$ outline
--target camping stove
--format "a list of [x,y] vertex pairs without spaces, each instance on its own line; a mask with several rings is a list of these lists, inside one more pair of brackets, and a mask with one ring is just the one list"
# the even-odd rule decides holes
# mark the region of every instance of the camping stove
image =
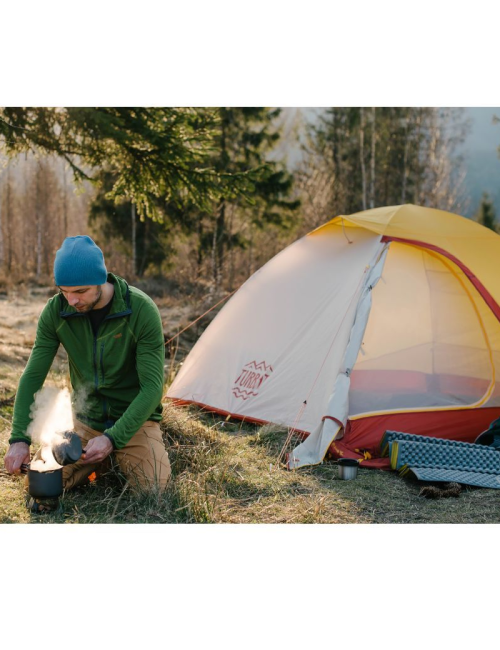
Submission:
[[63,492],[62,471],[62,467],[51,471],[41,472],[31,468],[29,464],[23,464],[21,467],[21,472],[27,475],[28,494],[27,505],[28,510],[34,513],[57,512],[61,510],[59,498]]
[[36,513],[61,512],[61,507],[59,499],[63,492],[62,466],[75,463],[82,455],[82,449],[81,440],[75,432],[68,431],[63,434],[63,441],[51,446],[51,451],[56,461],[60,467],[47,471],[38,471],[25,464],[21,466],[22,473],[27,474],[29,499],[27,506],[30,511]]
[[27,508],[31,513],[36,514],[59,514],[63,512],[62,506],[59,497],[53,498],[46,498],[42,499],[38,498],[30,497],[27,502]]

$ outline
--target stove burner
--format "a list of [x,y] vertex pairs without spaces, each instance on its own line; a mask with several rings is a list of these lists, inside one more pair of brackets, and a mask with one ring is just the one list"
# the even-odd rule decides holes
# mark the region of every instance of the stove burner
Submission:
[[31,513],[36,514],[42,515],[49,514],[59,514],[63,512],[59,497],[51,498],[38,498],[30,497],[27,503],[27,508]]

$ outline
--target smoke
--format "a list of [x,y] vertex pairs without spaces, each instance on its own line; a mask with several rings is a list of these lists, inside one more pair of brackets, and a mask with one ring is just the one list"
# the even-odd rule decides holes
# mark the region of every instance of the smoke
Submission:
[[87,403],[88,393],[88,387],[84,386],[73,392],[72,396],[73,408],[75,413],[85,412],[85,408]]
[[33,442],[40,443],[40,459],[33,461],[30,465],[31,469],[38,471],[49,471],[60,467],[52,453],[52,446],[64,441],[62,434],[66,431],[73,431],[74,425],[70,393],[67,388],[61,389],[55,387],[47,386],[36,393],[34,402],[31,408],[30,413],[32,420],[27,432]]

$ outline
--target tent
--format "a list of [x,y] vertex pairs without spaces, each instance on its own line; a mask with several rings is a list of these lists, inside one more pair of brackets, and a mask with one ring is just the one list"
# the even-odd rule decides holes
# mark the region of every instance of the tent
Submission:
[[359,458],[365,466],[388,467],[388,460],[380,457],[380,441],[386,429],[470,442],[500,415],[500,384],[495,377],[500,365],[500,236],[472,221],[444,211],[412,205],[403,205],[373,209],[335,218],[287,247],[247,280],[207,328],[186,359],[166,395],[179,402],[197,404],[212,411],[253,422],[281,424],[302,434],[302,442],[288,455],[289,468],[320,463],[329,451],[336,457]]

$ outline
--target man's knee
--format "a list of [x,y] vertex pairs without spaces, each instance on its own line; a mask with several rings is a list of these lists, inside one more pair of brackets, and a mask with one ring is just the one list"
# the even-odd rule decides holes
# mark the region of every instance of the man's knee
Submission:
[[147,489],[155,487],[163,489],[167,486],[171,475],[170,461],[162,437],[161,430],[158,423],[147,421],[131,439],[125,447],[115,452],[116,458],[122,471],[132,485]]

